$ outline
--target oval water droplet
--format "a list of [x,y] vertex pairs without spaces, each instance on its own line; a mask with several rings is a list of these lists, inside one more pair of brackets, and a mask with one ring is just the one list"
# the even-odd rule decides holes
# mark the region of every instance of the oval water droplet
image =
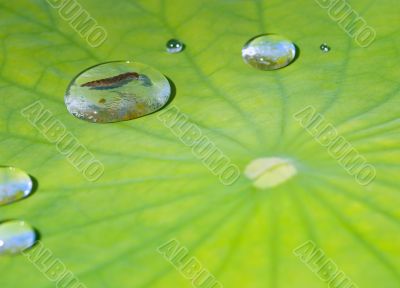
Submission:
[[16,220],[7,221],[0,224],[0,255],[5,254],[16,254],[21,252],[24,250],[33,246],[37,240],[38,236],[36,232],[30,225],[23,221]]
[[178,53],[184,50],[184,44],[180,41],[176,39],[172,39],[167,42],[166,47],[167,52],[172,54],[174,53]]
[[154,112],[163,107],[169,100],[171,93],[171,87],[167,78],[157,70],[147,65],[138,62],[120,61],[100,64],[90,68],[82,72],[72,80],[67,90],[65,97],[65,101],[68,111],[76,117],[91,122],[105,123],[112,122],[116,122],[134,119]]
[[244,173],[249,179],[253,181],[254,186],[261,189],[274,187],[279,185],[283,183],[291,178],[297,174],[297,169],[290,160],[282,158],[276,157],[267,157],[263,158],[258,158],[252,161],[245,169]]
[[262,70],[275,70],[284,67],[288,65],[295,59],[296,55],[296,47],[293,42],[279,35],[271,34],[265,34],[251,39],[245,44],[242,50],[242,56],[245,62],[255,68]]
[[5,205],[19,200],[28,196],[32,191],[32,187],[33,185],[32,180],[28,174],[22,170],[17,168],[5,166],[0,166],[0,205]]
[[331,49],[326,43],[324,43],[320,45],[320,50],[325,53],[329,52]]

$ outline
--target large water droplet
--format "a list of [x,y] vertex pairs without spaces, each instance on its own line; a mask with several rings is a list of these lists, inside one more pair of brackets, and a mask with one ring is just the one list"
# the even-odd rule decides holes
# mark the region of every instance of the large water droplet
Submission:
[[250,65],[258,69],[263,70],[273,70],[278,69],[284,67],[288,65],[295,59],[296,55],[296,46],[289,40],[279,35],[271,34],[267,34],[253,38],[247,42],[244,46],[242,50],[242,56],[245,62]]
[[184,44],[180,41],[175,39],[172,39],[167,42],[166,47],[168,53],[177,53],[181,52],[184,48]]
[[163,107],[168,101],[171,94],[171,87],[169,82],[165,76],[150,66],[136,62],[120,61],[114,62],[103,63],[85,70],[73,79],[68,88],[65,97],[65,101],[67,108],[70,113],[78,118],[91,122],[97,122],[102,123],[123,121],[140,117],[156,111]]
[[8,204],[19,200],[27,196],[31,193],[33,184],[32,180],[28,174],[22,170],[17,168],[4,166],[0,166],[0,205]]
[[15,220],[0,223],[0,254],[15,254],[19,253],[24,250],[33,246],[37,240],[38,236],[34,229],[30,225],[23,221]]
[[288,180],[297,174],[297,169],[290,160],[282,158],[276,157],[266,157],[264,158],[258,158],[252,161],[246,168],[244,173],[249,179],[253,180],[253,185],[258,188],[269,188],[274,187]]

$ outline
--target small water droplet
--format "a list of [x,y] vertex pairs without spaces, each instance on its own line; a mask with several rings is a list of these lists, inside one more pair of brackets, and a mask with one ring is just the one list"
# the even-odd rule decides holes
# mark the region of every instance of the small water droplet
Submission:
[[264,158],[258,158],[252,161],[245,169],[244,173],[249,179],[253,180],[253,184],[255,187],[263,189],[277,186],[288,180],[297,174],[297,169],[290,160],[282,158],[276,157],[266,157]]
[[182,51],[183,51],[184,45],[181,41],[174,39],[170,39],[166,44],[166,49],[168,53],[178,53]]
[[326,43],[324,43],[320,45],[320,50],[324,52],[325,53],[329,52],[331,49]]
[[21,252],[24,250],[33,246],[37,240],[38,236],[36,232],[30,225],[23,221],[16,220],[7,221],[0,224],[0,255],[9,254],[16,254]]
[[82,72],[72,80],[67,90],[65,97],[65,101],[68,111],[76,117],[90,122],[101,123],[116,122],[134,119],[154,112],[163,107],[169,100],[171,93],[171,87],[169,82],[165,76],[150,66],[138,62],[119,61],[100,64],[90,68]]
[[11,203],[19,200],[28,196],[32,191],[33,184],[32,180],[28,174],[22,170],[17,168],[5,166],[0,166],[0,205],[10,204]]
[[242,50],[242,56],[245,62],[255,68],[262,70],[275,70],[284,67],[288,65],[295,59],[296,55],[296,47],[293,42],[279,35],[273,34],[265,34],[251,39],[245,44]]

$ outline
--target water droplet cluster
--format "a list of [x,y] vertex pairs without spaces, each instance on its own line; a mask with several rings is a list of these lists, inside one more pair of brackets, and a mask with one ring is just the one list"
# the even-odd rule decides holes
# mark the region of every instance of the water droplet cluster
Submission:
[[[170,100],[172,88],[168,79],[155,69],[143,63],[124,61],[119,61],[100,64],[89,68],[80,73],[73,79],[68,87],[64,98],[68,111],[77,118],[91,122],[102,123],[117,122],[133,119],[150,114],[162,108]],[[245,63],[259,70],[276,70],[287,66],[294,61],[298,53],[295,44],[283,36],[272,34],[265,34],[250,39],[242,49],[242,57]],[[262,189],[276,186],[288,180],[297,174],[296,168],[289,160],[276,157],[259,158],[249,163],[244,172],[248,179],[252,180],[255,187]],[[0,254],[17,254],[34,245],[38,237],[36,231],[28,223],[18,220],[0,222]],[[12,167],[0,166],[0,206],[10,204],[29,196],[32,192],[33,183],[31,177],[25,172],[17,168]],[[183,43],[176,39],[171,39],[166,44],[166,51],[171,54],[182,52],[185,48]],[[326,54],[332,49],[325,43],[320,45],[320,50]]]
[[[7,255],[20,253],[24,250],[33,246],[37,239],[37,234],[33,228],[26,222],[17,220],[12,220],[10,221],[0,222],[0,255]],[[4,166],[0,166],[0,206],[2,205],[11,204],[28,196],[32,193],[33,183],[31,177],[24,171],[14,167]]]

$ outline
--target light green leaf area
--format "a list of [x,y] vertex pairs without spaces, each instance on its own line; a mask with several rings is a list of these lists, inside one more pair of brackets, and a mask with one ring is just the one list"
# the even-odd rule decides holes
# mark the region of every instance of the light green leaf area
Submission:
[[[367,48],[359,47],[315,1],[162,0],[116,1],[80,0],[80,4],[108,32],[108,38],[99,48],[93,48],[45,1],[3,1],[0,5],[0,164],[22,168],[38,180],[38,189],[31,197],[13,204],[0,207],[0,220],[23,219],[38,229],[43,245],[88,287],[192,287],[190,282],[157,251],[157,247],[175,238],[225,287],[283,287],[322,288],[328,285],[293,254],[293,249],[310,240],[316,243],[359,288],[377,287],[394,288],[400,286],[399,101],[400,58],[399,7],[397,0],[370,1],[356,0],[348,2],[377,32],[376,40]],[[67,112],[63,97],[70,80],[85,68],[110,60],[133,60],[151,65],[170,78],[176,87],[176,95],[171,104],[179,108],[242,172],[252,160],[263,157],[289,158],[295,164],[298,174],[274,188],[257,189],[243,173],[233,185],[225,186],[202,163],[157,117],[157,113],[135,120],[110,124],[94,124],[79,120]],[[362,186],[293,118],[293,114],[310,104],[378,170],[376,178],[369,186]],[[104,174],[97,182],[89,182],[19,111],[38,100],[105,166]],[[299,57],[290,66],[274,71],[259,71],[245,64],[241,57],[241,48],[248,39],[263,33],[278,33],[294,41],[301,51]],[[0,288],[26,287],[45,288],[56,287],[25,256],[0,256]],[[165,42],[172,38],[181,39],[187,48],[180,54],[165,53]],[[321,52],[319,47],[324,41],[333,49],[328,53]]]

